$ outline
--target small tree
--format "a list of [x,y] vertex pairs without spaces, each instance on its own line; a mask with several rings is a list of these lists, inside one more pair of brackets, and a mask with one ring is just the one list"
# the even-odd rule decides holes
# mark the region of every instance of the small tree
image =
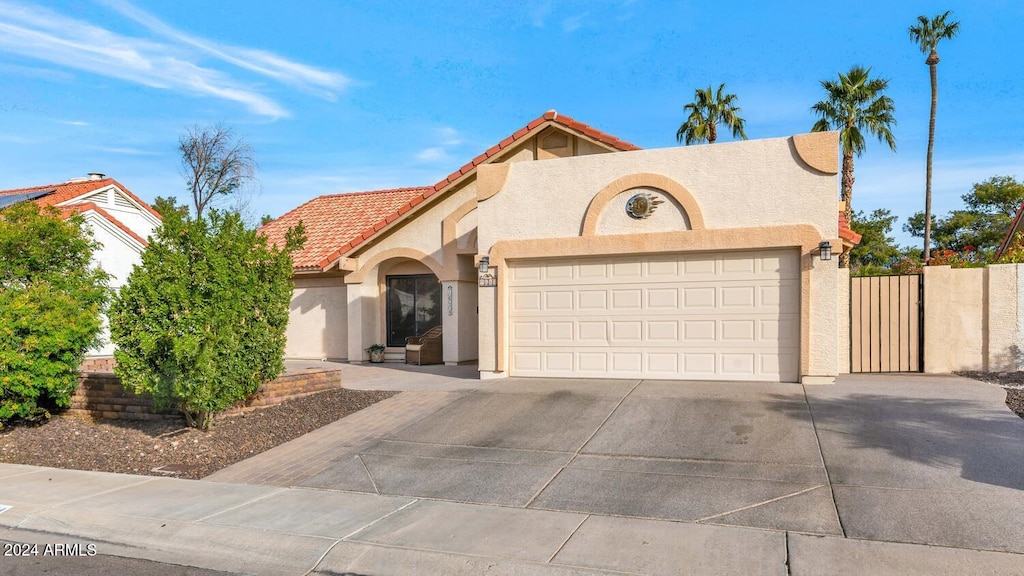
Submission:
[[853,217],[850,223],[851,228],[862,236],[860,243],[850,250],[850,263],[851,273],[856,276],[864,276],[890,273],[890,268],[900,258],[900,252],[891,234],[893,224],[897,219],[888,209],[875,209],[869,216],[860,211],[853,212]]
[[178,199],[174,197],[169,197],[157,196],[151,205],[153,209],[163,217],[165,217],[172,211],[176,212],[183,216],[188,216],[188,207],[184,205],[178,204]]
[[[965,208],[952,211],[944,217],[932,216],[930,242],[930,249],[939,248],[964,253],[971,253],[972,260],[986,262],[993,259],[1018,208],[1024,200],[1024,184],[1009,176],[996,176],[973,185],[970,192],[961,196]],[[924,224],[925,220],[924,213],[918,212],[909,217],[903,229],[915,237],[923,238],[925,230]]]
[[304,243],[302,224],[288,231],[285,247],[267,247],[266,238],[247,227],[237,213],[211,210],[207,218],[190,219],[175,212],[169,213],[137,266],[113,303],[110,318],[112,340],[118,345],[116,370],[124,385],[135,393],[151,393],[157,406],[178,406],[191,426],[208,430],[215,414],[254,394],[263,382],[276,378],[283,370],[284,337],[292,291],[290,254]]
[[13,419],[40,419],[49,417],[48,408],[67,407],[77,384],[77,370],[89,348],[97,344],[101,328],[101,313],[108,296],[106,285],[108,275],[92,264],[91,257],[97,247],[79,214],[63,221],[55,208],[42,209],[32,202],[22,202],[0,212],[0,424]]
[[201,217],[208,206],[219,197],[225,197],[235,193],[246,185],[254,183],[257,166],[251,146],[235,134],[231,128],[221,123],[203,127],[194,124],[179,140],[179,151],[181,155],[181,172],[191,196],[197,217]]

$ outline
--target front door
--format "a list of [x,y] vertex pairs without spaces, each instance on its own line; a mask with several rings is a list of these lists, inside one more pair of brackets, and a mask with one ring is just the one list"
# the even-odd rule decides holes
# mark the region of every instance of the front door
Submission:
[[387,345],[391,347],[405,347],[407,338],[422,334],[431,328],[441,324],[440,306],[441,296],[441,285],[436,276],[429,274],[425,275],[386,276],[387,306],[386,318],[387,322]]

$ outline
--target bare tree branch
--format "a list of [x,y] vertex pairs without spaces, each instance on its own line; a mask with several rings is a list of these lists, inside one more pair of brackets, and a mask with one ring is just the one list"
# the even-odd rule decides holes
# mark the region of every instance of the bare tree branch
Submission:
[[232,128],[222,123],[206,126],[193,125],[179,138],[179,150],[181,154],[181,174],[190,192],[197,217],[201,216],[205,209],[219,198],[228,196],[246,188],[256,182],[255,175],[258,169],[252,147],[242,138],[236,136]]

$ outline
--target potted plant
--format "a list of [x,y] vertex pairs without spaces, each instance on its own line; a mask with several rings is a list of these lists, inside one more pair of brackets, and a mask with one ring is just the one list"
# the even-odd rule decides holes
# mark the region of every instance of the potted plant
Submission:
[[373,344],[364,350],[369,354],[371,363],[382,363],[384,360],[384,356],[385,346],[382,344]]

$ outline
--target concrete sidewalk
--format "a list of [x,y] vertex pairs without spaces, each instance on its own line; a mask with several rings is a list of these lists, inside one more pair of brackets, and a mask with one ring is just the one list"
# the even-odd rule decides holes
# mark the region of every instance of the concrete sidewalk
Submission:
[[[97,553],[242,574],[291,575],[320,574],[536,574],[543,575],[611,573],[636,574],[954,574],[977,573],[1024,574],[1024,555],[871,541],[777,531],[674,522],[294,488],[281,488],[63,470],[0,464],[0,503],[11,507],[0,514],[0,541],[38,545],[40,555],[48,544],[94,544]],[[70,572],[87,559],[69,555],[60,566]],[[0,557],[0,574],[13,566],[13,560]]]

